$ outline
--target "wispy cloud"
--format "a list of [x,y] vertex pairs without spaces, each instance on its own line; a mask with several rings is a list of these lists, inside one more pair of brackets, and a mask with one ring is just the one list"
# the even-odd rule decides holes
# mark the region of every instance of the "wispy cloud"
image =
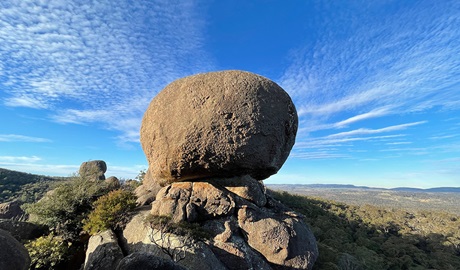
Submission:
[[6,164],[8,165],[17,162],[37,162],[43,160],[39,157],[35,156],[0,156],[0,164],[4,165]]
[[[415,5],[401,5],[391,13],[382,13],[382,6],[386,3],[356,6],[350,5],[345,9],[336,7],[336,16],[318,16],[313,28],[315,39],[307,41],[305,47],[297,50],[290,55],[292,63],[278,80],[279,84],[289,92],[298,110],[299,118],[299,137],[294,149],[296,156],[300,156],[320,145],[336,145],[344,143],[372,142],[367,136],[404,130],[410,127],[416,130],[427,121],[420,121],[401,125],[396,123],[405,117],[429,112],[433,109],[459,111],[460,107],[460,95],[458,78],[460,74],[460,58],[454,57],[460,50],[460,15],[457,11],[460,7],[458,1],[445,1],[442,5],[426,2]],[[368,128],[369,119],[382,118],[390,126],[378,129]],[[426,136],[427,133],[411,132],[412,136]],[[320,11],[326,12],[330,9],[320,4]],[[337,36],[337,25],[341,25],[341,34]],[[384,147],[385,143],[380,145],[373,144],[373,147]],[[338,128],[345,131],[335,133]],[[347,131],[348,126],[355,129]],[[343,150],[331,153],[343,153]],[[403,143],[389,141],[395,144]]]
[[44,138],[27,136],[23,135],[13,134],[0,134],[0,142],[33,142],[37,143],[44,142],[51,142],[51,140]]
[[[200,12],[196,3],[189,1],[183,3],[164,1],[125,1],[114,4],[107,2],[87,1],[53,2],[47,3],[28,0],[15,4],[0,2],[0,61],[8,69],[2,69],[4,95],[3,104],[7,106],[24,107],[49,110],[53,120],[63,123],[101,123],[105,126],[120,132],[119,138],[132,140],[132,131],[138,129],[142,115],[148,105],[151,98],[169,82],[182,76],[210,69],[211,64],[202,48],[203,38],[203,21],[199,18]],[[136,122],[136,125],[119,125],[118,122]]]
[[376,134],[390,132],[403,130],[408,128],[409,127],[418,125],[426,123],[428,121],[419,121],[417,122],[409,123],[391,126],[383,128],[378,129],[374,129],[362,128],[354,130],[328,135],[327,138],[347,137],[351,136],[362,135]]
[[395,11],[392,15],[384,15],[378,20],[371,20],[368,16],[382,6],[370,4],[366,13],[351,9],[340,11],[351,21],[356,19],[362,23],[350,29],[345,28],[345,38],[341,39],[329,32],[337,30],[328,28],[337,22],[318,21],[318,41],[295,55],[294,62],[280,79],[280,84],[287,89],[294,98],[300,115],[309,118],[322,117],[326,119],[338,113],[349,112],[357,112],[365,110],[382,115],[391,111],[384,110],[379,112],[379,108],[390,106],[393,113],[420,111],[439,106],[459,108],[459,104],[450,102],[460,100],[457,77],[460,72],[460,59],[452,56],[457,54],[460,49],[459,13],[454,11],[459,5],[453,1],[446,1],[443,5],[435,6],[427,3]]

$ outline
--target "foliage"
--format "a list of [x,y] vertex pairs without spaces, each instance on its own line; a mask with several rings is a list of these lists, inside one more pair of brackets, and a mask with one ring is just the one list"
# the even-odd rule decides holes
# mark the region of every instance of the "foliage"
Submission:
[[103,182],[90,181],[76,176],[75,179],[60,185],[53,190],[38,202],[33,204],[24,205],[24,209],[30,216],[30,221],[49,226],[52,231],[66,239],[77,239],[79,234],[82,229],[82,221],[92,209],[92,202],[108,191]]
[[32,203],[40,199],[44,194],[58,183],[67,179],[65,178],[57,178],[14,171],[0,168],[0,203],[18,199],[26,203]]
[[210,233],[204,229],[197,223],[191,223],[184,221],[178,222],[174,222],[170,216],[161,216],[149,215],[145,221],[153,230],[149,237],[154,244],[161,249],[163,253],[169,256],[173,261],[177,262],[185,258],[187,252],[193,245],[195,243],[199,241],[203,241],[211,238]]
[[41,237],[29,242],[25,246],[29,253],[31,260],[31,264],[30,269],[57,269],[58,264],[65,260],[68,254],[68,248],[70,244],[59,237],[54,236],[53,234],[49,234],[49,235]]
[[135,181],[136,179],[141,185],[144,179],[146,174],[146,170],[141,170],[137,176],[135,177]]
[[89,214],[88,218],[83,221],[84,224],[83,229],[91,234],[106,230],[110,228],[114,230],[123,227],[128,220],[128,212],[136,206],[136,197],[131,191],[119,189],[111,192],[99,198],[94,204],[94,210]]
[[306,216],[305,220],[310,226],[317,239],[320,255],[313,269],[453,269],[460,269],[459,245],[460,241],[460,216],[451,213],[422,211],[409,211],[394,209],[387,209],[370,205],[356,206],[339,203],[322,199],[292,195],[286,192],[270,192],[274,197],[283,203]]

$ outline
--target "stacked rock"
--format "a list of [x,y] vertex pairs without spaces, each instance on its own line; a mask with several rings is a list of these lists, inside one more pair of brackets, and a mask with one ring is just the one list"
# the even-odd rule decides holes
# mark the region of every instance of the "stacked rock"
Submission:
[[252,73],[241,71],[223,71],[195,75],[177,80],[167,86],[152,100],[143,118],[140,135],[141,143],[149,164],[149,168],[143,184],[136,192],[140,197],[140,204],[152,201],[151,214],[171,216],[175,221],[199,222],[212,231],[213,239],[210,248],[227,269],[248,269],[256,267],[260,269],[311,269],[318,255],[315,238],[299,214],[294,213],[267,195],[264,185],[261,181],[276,173],[286,160],[294,144],[298,123],[296,110],[288,94],[273,81]]

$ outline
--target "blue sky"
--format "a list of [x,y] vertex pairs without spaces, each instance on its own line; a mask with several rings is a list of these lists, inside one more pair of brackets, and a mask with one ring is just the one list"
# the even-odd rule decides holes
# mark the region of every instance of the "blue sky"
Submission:
[[295,145],[288,160],[278,174],[268,179],[265,183],[331,183],[365,185],[379,187],[409,186],[413,187],[460,186],[460,1],[220,1],[102,1],[49,1],[7,0],[0,3],[0,167],[34,173],[65,176],[76,172],[83,161],[105,159],[109,169],[106,175],[114,175],[123,178],[134,178],[140,170],[148,167],[139,143],[139,129],[142,116],[150,101],[162,88],[175,79],[196,73],[229,69],[247,70],[267,77],[275,81],[291,95],[299,115],[299,129]]

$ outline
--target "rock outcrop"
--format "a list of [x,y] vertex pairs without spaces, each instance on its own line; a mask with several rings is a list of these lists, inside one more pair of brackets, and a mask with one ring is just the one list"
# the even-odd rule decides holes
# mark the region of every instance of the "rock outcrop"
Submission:
[[25,213],[21,208],[21,202],[17,200],[16,200],[0,204],[0,219],[15,219],[23,217]]
[[[264,194],[266,205],[259,206],[229,191],[224,187],[205,182],[178,182],[163,188],[157,195],[156,199],[152,204],[151,214],[158,216],[171,216],[174,221],[201,222],[206,229],[212,234],[213,238],[209,244],[217,258],[223,262],[238,258],[242,261],[238,264],[238,268],[226,267],[230,269],[311,269],[318,255],[315,238],[309,228],[303,221],[302,216],[292,211],[276,201],[268,195]],[[146,239],[145,235],[141,238]]]
[[84,270],[112,270],[116,268],[124,256],[122,251],[118,244],[118,240],[115,234],[110,230],[108,230],[94,235],[89,239],[84,268]]
[[[277,172],[287,158],[295,140],[298,121],[295,107],[286,92],[275,83],[263,77],[243,71],[223,71],[196,75],[177,80],[169,85],[153,99],[144,116],[141,129],[141,143],[149,163],[149,168],[143,184],[136,191],[139,206],[151,203],[150,214],[154,216],[169,216],[175,223],[196,222],[210,234],[210,238],[199,242],[187,242],[185,234],[174,234],[151,227],[142,222],[146,215],[145,210],[134,217],[123,232],[124,249],[128,252],[145,252],[160,256],[166,245],[170,249],[184,249],[184,261],[178,262],[190,269],[311,269],[318,255],[315,238],[301,215],[290,210],[267,194],[262,180]],[[160,235],[160,241],[151,236]]]
[[79,172],[80,176],[83,178],[88,179],[94,181],[105,180],[105,173],[107,170],[107,166],[105,162],[101,160],[92,160],[94,161],[83,162],[80,167]]
[[28,253],[25,247],[17,240],[7,232],[0,229],[0,269],[8,269],[27,270],[30,265],[30,258]]
[[258,180],[262,180],[277,172],[287,158],[295,140],[298,122],[295,108],[288,94],[279,86],[271,80],[252,73],[241,71],[222,71],[195,75],[177,80],[165,87],[151,102],[143,118],[140,134],[142,147],[146,155],[152,175],[161,185],[179,181],[216,177],[228,177],[248,175]]

